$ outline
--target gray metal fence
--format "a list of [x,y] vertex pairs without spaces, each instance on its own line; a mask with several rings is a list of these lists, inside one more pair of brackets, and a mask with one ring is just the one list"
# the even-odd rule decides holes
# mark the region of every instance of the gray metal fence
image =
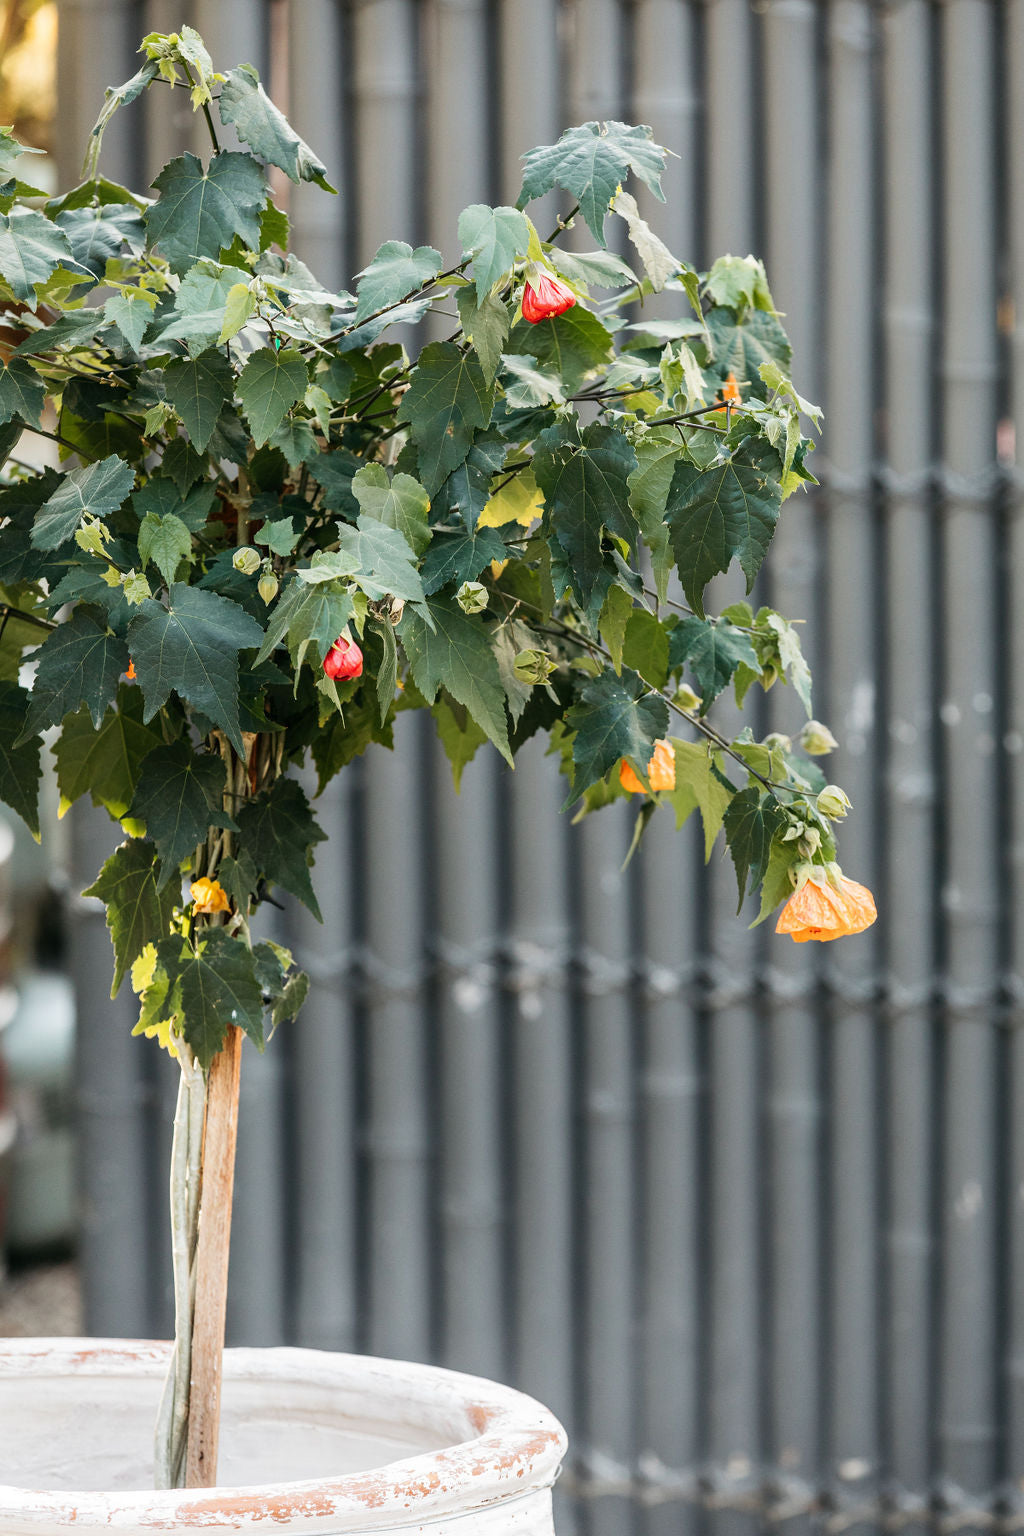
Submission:
[[[1024,904],[1017,900],[1024,854],[1024,529],[1013,433],[1024,434],[1024,3],[1020,0],[629,0],[61,0],[62,142],[81,143],[105,83],[128,75],[139,34],[192,20],[221,59],[255,61],[331,168],[343,194],[292,193],[297,245],[328,280],[343,281],[389,236],[450,246],[458,212],[469,201],[515,198],[520,152],[586,117],[646,121],[675,150],[655,227],[697,265],[725,250],[762,253],[796,347],[800,386],[829,413],[814,496],[789,505],[769,564],[771,600],[807,621],[819,706],[844,743],[834,767],[857,807],[843,842],[844,866],[876,889],[882,919],[869,936],[813,954],[735,920],[733,875],[720,858],[705,872],[692,831],[653,836],[624,875],[628,822],[612,813],[569,827],[553,766],[534,745],[511,776],[493,759],[472,764],[457,803],[426,722],[404,720],[394,756],[379,751],[344,773],[321,807],[331,837],[316,861],[324,929],[289,911],[284,924],[317,980],[301,1022],[246,1066],[229,1332],[249,1342],[290,1341],[438,1360],[522,1384],[561,1414],[574,1438],[569,1483],[592,1536],[720,1529],[741,1536],[765,1518],[797,1527],[1024,1527]],[[105,1002],[108,956],[95,912],[78,921],[86,1277],[90,1328],[115,1334],[167,1332],[171,1312],[164,1211],[170,1085],[154,1051],[128,1042],[129,1006]],[[139,180],[193,130],[157,93],[111,132],[108,173]],[[93,874],[108,834],[79,820],[80,875]],[[766,701],[765,726],[794,728],[795,701],[779,688]]]

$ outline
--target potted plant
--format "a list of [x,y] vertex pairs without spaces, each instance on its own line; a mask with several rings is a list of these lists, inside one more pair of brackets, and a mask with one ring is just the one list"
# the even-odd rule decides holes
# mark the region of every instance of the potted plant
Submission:
[[[389,745],[397,712],[429,709],[456,775],[487,741],[512,765],[518,746],[541,730],[559,754],[577,816],[635,796],[635,848],[659,805],[680,822],[699,813],[708,855],[723,831],[743,896],[760,891],[759,921],[785,901],[779,928],[800,941],[859,931],[875,918],[870,895],[838,870],[833,829],[849,802],[810,759],[836,745],[825,727],[810,719],[798,740],[722,732],[708,716],[718,695],[788,682],[810,716],[811,683],[794,626],[778,612],[743,601],[706,613],[706,585],[737,560],[751,589],[786,497],[810,479],[802,418],[819,419],[789,380],[790,350],[760,261],[724,255],[703,275],[672,254],[646,224],[626,184],[632,176],[657,196],[665,153],[645,127],[590,122],[527,154],[517,207],[469,206],[458,220],[462,259],[445,270],[437,250],[388,241],[345,293],[328,292],[288,249],[288,220],[269,198],[267,167],[331,191],[324,166],[271,103],[249,65],[217,74],[197,33],[149,35],[137,76],[106,95],[80,186],[48,202],[31,184],[23,145],[2,134],[0,445],[0,796],[38,833],[37,791],[43,747],[52,749],[63,802],[91,794],[126,834],[87,892],[106,903],[117,989],[128,980],[141,999],[137,1032],[158,1040],[182,1069],[170,1182],[177,1322],[174,1346],[6,1348],[1,1369],[20,1377],[3,1443],[22,1446],[27,1403],[58,1373],[74,1403],[104,1402],[91,1444],[134,1445],[156,1375],[167,1372],[156,1433],[155,1492],[66,1494],[0,1493],[4,1530],[242,1528],[271,1518],[286,1531],[365,1529],[373,1507],[385,1525],[446,1519],[532,1488],[531,1529],[550,1528],[549,1493],[564,1441],[549,1414],[515,1394],[443,1372],[299,1352],[232,1352],[229,1413],[250,1424],[256,1387],[281,1411],[294,1399],[305,1454],[309,1426],[352,1417],[360,1393],[376,1437],[433,1453],[377,1472],[290,1484],[255,1450],[274,1487],[196,1494],[215,1485],[238,1076],[243,1036],[259,1048],[299,1010],[308,983],[288,952],[250,929],[273,887],[319,911],[309,870],[323,833],[293,768],[311,758],[321,786],[372,744]],[[99,174],[102,134],[113,113],[150,88],[188,89],[210,132],[210,158],[184,153],[161,170],[148,199]],[[389,334],[437,310],[451,316],[449,336],[411,355]],[[559,187],[573,206],[545,240],[529,218],[530,201]],[[639,275],[604,243],[608,216],[623,220],[639,260]],[[39,469],[18,447],[25,432],[53,443],[55,466]],[[653,292],[677,299],[675,319],[645,320],[641,304]],[[96,1449],[115,1487],[145,1475]],[[596,248],[565,251],[561,232],[582,220]],[[244,148],[221,146],[229,126]]]

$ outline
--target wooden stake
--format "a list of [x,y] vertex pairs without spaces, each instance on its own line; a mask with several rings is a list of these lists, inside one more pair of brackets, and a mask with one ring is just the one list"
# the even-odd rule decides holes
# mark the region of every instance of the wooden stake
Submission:
[[242,1029],[231,1024],[224,1047],[213,1059],[208,1076],[201,1199],[197,1256],[187,1461],[185,1486],[191,1488],[212,1487],[216,1485],[224,1335],[240,1077]]

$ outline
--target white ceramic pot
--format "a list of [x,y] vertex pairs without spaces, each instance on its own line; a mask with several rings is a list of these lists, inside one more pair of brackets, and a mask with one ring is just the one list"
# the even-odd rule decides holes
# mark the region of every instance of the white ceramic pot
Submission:
[[543,1406],[507,1386],[425,1365],[289,1348],[226,1351],[218,1488],[211,1490],[152,1491],[152,1430],[170,1346],[160,1343],[86,1339],[0,1339],[0,1485],[0,1531],[5,1536],[52,1536],[101,1530],[109,1536],[151,1536],[155,1532],[258,1532],[265,1536],[358,1536],[378,1532],[468,1536],[553,1536],[551,1490],[567,1445],[563,1429]]

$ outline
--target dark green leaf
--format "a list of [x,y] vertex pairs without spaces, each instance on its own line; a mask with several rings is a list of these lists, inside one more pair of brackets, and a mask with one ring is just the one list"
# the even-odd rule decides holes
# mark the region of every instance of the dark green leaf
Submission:
[[118,509],[133,488],[135,476],[135,470],[115,453],[98,462],[69,471],[39,511],[32,530],[31,541],[36,548],[54,550],[73,535],[86,513],[101,519]]
[[425,593],[429,596],[452,583],[456,584],[475,579],[490,562],[507,559],[508,551],[499,531],[484,526],[473,533],[454,533],[435,536],[424,558],[421,573]]
[[329,510],[353,520],[359,516],[359,506],[352,491],[352,480],[364,462],[346,449],[337,449],[310,456],[306,462],[312,476],[323,489],[323,505]]
[[129,652],[125,643],[97,622],[93,610],[79,607],[49,635],[37,654],[37,668],[23,739],[49,726],[59,724],[66,715],[76,712],[85,703],[97,728],[107,708],[116,697],[119,679],[129,666]]
[[371,263],[357,275],[357,305],[354,319],[357,325],[378,311],[416,293],[437,275],[441,266],[441,257],[438,251],[426,245],[414,249],[403,241],[388,241],[379,247]]
[[147,944],[160,942],[167,933],[175,907],[180,900],[180,889],[171,886],[161,893],[156,880],[156,850],[151,842],[133,839],[121,844],[104,864],[95,882],[83,892],[84,896],[97,898],[105,902],[107,922],[115,952],[115,965],[111,996],[115,996],[128,969]]
[[105,320],[112,322],[120,333],[128,347],[137,352],[141,346],[145,334],[153,318],[153,307],[141,297],[131,292],[118,292],[106,301],[103,312]]
[[619,677],[609,670],[583,684],[578,693],[579,700],[566,714],[567,725],[577,733],[573,743],[573,783],[571,800],[575,801],[624,757],[643,770],[651,758],[656,742],[667,734],[668,708],[663,699],[651,696],[639,676],[625,668]]
[[205,476],[209,462],[207,455],[195,449],[187,437],[173,438],[165,445],[160,466],[164,476],[169,477],[183,495],[199,480]]
[[556,144],[535,148],[523,156],[525,179],[516,205],[521,208],[556,185],[566,189],[579,204],[581,212],[599,245],[605,246],[604,221],[613,197],[631,169],[660,200],[664,201],[660,183],[666,151],[654,143],[649,126],[636,127],[613,121],[602,123],[592,121],[566,130]]
[[162,740],[161,736],[142,721],[143,700],[139,689],[123,683],[116,705],[108,709],[98,727],[94,726],[86,706],[65,718],[60,736],[54,748],[61,801],[69,806],[88,791],[95,805],[104,805],[116,819],[124,816],[134,796],[141,762]]
[[0,422],[5,423],[16,417],[30,425],[39,426],[46,393],[45,383],[30,364],[14,356],[6,366],[0,363]]
[[1,681],[0,686],[0,799],[19,815],[38,840],[39,833],[38,793],[41,776],[40,754],[42,742],[35,734],[17,745],[22,734],[29,701],[28,692],[14,681]]
[[306,364],[297,349],[274,350],[268,347],[253,352],[238,379],[237,392],[257,446],[266,443],[289,409],[304,396],[308,381]]
[[239,605],[212,592],[177,583],[170,587],[168,609],[153,599],[145,600],[129,629],[129,641],[138,679],[145,697],[147,721],[165,703],[173,690],[223,729],[240,756],[245,754],[238,721],[238,650],[259,647],[265,635],[260,625]]
[[178,872],[178,867],[207,837],[210,827],[230,827],[234,824],[224,811],[223,800],[226,778],[223,760],[211,752],[194,752],[188,740],[180,739],[167,745],[159,745],[149,753],[142,763],[129,815],[145,822],[148,837],[156,844],[161,866],[159,883],[161,887]]
[[34,311],[37,303],[35,285],[44,282],[60,266],[72,260],[70,245],[64,232],[37,210],[15,209],[8,215],[0,215],[0,276],[7,283],[15,297]]
[[516,258],[527,255],[530,238],[530,227],[525,217],[519,210],[505,206],[494,208],[479,203],[463,209],[458,222],[458,233],[464,254],[473,258],[473,269],[478,303],[483,303],[485,297],[496,281],[510,272]]
[[666,512],[676,563],[688,602],[702,618],[704,588],[714,575],[727,570],[733,558],[737,558],[745,574],[749,592],[769,546],[778,517],[781,498],[778,457],[767,444],[755,444],[738,449],[731,459],[703,471],[684,461],[677,463],[670,488]]
[[106,322],[105,312],[92,307],[61,314],[53,323],[32,332],[22,340],[14,350],[14,355],[21,357],[42,355],[63,345],[74,345],[91,340]]
[[383,656],[377,670],[376,683],[380,720],[384,724],[394,700],[397,684],[397,645],[393,626],[389,623],[383,623],[375,627],[380,636],[383,649]]
[[144,241],[144,228],[139,210],[132,203],[64,210],[56,215],[55,222],[67,236],[74,260],[98,279],[104,276],[107,260],[119,255],[126,241],[135,250],[141,251]]
[[464,462],[476,431],[488,427],[493,396],[484,379],[479,362],[473,353],[464,354],[451,342],[436,342],[425,347],[412,374],[412,380],[399,408],[399,420],[410,423],[410,434],[419,451],[420,477],[430,496],[435,493],[454,469]]
[[234,369],[228,359],[217,348],[212,348],[194,359],[179,359],[168,365],[164,372],[166,395],[182,420],[194,446],[201,451],[207,448],[223,406],[232,398],[235,381]]
[[611,334],[597,317],[579,303],[566,311],[538,324],[521,321],[513,328],[505,351],[520,354],[529,354],[536,358],[542,370],[560,379],[565,396],[576,394],[590,373],[602,368],[611,359],[613,344]]
[[216,499],[216,489],[212,483],[205,483],[183,494],[172,479],[158,474],[150,478],[145,485],[132,495],[132,505],[137,516],[142,520],[148,513],[160,518],[172,514],[194,533],[203,528]]
[[695,617],[684,617],[672,631],[670,647],[670,660],[673,668],[686,662],[702,692],[701,711],[706,711],[727,685],[738,667],[744,665],[759,673],[760,667],[757,655],[746,633],[724,620],[714,623]]
[[242,938],[230,936],[225,929],[206,927],[197,935],[195,947],[183,938],[166,939],[158,945],[158,959],[170,979],[170,997],[181,1013],[181,1032],[204,1072],[223,1045],[229,1024],[238,1024],[262,1051],[264,1042],[262,994],[253,953]]
[[764,877],[770,855],[772,840],[785,824],[786,817],[775,797],[757,785],[751,785],[734,797],[724,816],[726,839],[735,865],[739,892],[738,911],[742,906],[749,876],[751,888],[755,890]]
[[637,467],[628,480],[629,502],[651,556],[659,600],[664,601],[667,595],[671,563],[668,528],[663,518],[674,470],[683,450],[678,435],[670,429],[654,429],[646,434],[635,446]]
[[782,326],[773,315],[760,310],[748,311],[742,322],[738,322],[735,313],[728,307],[710,309],[706,319],[707,330],[712,344],[713,356],[709,359],[708,372],[714,382],[723,383],[731,371],[740,384],[745,398],[748,393],[764,400],[768,392],[760,376],[760,366],[767,361],[774,361],[787,371],[792,355],[792,350]]
[[428,702],[432,702],[442,686],[465,708],[506,759],[511,763],[505,708],[505,696],[487,628],[481,619],[467,615],[452,601],[434,598],[427,605],[434,627],[433,632],[419,613],[407,611],[400,628],[400,638],[410,664],[414,681]]
[[294,130],[263,90],[257,71],[251,65],[243,65],[228,72],[220,88],[219,109],[222,122],[234,124],[240,139],[264,160],[284,171],[293,182],[312,181],[328,192],[336,191],[326,179],[326,167]]
[[628,496],[627,478],[636,468],[636,456],[628,440],[616,430],[595,422],[584,433],[582,450],[574,450],[569,443],[553,451],[539,450],[534,459],[534,472],[545,499],[546,508],[556,536],[568,559],[574,593],[583,606],[588,605],[604,570],[602,531],[605,527],[635,543],[635,529],[627,522]]
[[623,651],[623,661],[626,666],[637,672],[653,687],[660,690],[664,685],[667,678],[669,659],[669,633],[653,614],[643,609],[636,609],[629,617],[625,631]]
[[488,387],[492,384],[500,362],[501,355],[511,322],[509,307],[497,294],[489,293],[477,304],[475,289],[471,285],[458,289],[457,303],[461,325],[466,336],[475,349]]
[[230,265],[223,265],[211,260],[204,260],[192,267],[183,279],[176,295],[174,312],[169,324],[159,330],[159,340],[162,345],[172,340],[184,340],[193,356],[218,343],[224,325],[228,301],[233,289],[241,285],[247,288],[251,275],[248,270]]
[[158,248],[175,272],[183,274],[201,257],[217,258],[223,248],[229,247],[237,234],[249,249],[257,248],[260,234],[259,216],[268,195],[264,175],[256,161],[248,154],[231,152],[216,154],[207,170],[193,154],[188,152],[166,165],[152,184],[161,195],[144,213],[149,245]]
[[460,516],[468,529],[474,529],[478,517],[490,499],[492,479],[504,464],[508,444],[496,433],[489,432],[476,438],[464,463],[454,470],[430,501],[433,521],[441,521],[454,514]]
[[313,846],[327,837],[315,820],[304,792],[296,780],[283,778],[240,809],[237,819],[244,846],[252,852],[259,870],[267,880],[296,896],[322,922],[321,914],[310,878],[310,867]]

